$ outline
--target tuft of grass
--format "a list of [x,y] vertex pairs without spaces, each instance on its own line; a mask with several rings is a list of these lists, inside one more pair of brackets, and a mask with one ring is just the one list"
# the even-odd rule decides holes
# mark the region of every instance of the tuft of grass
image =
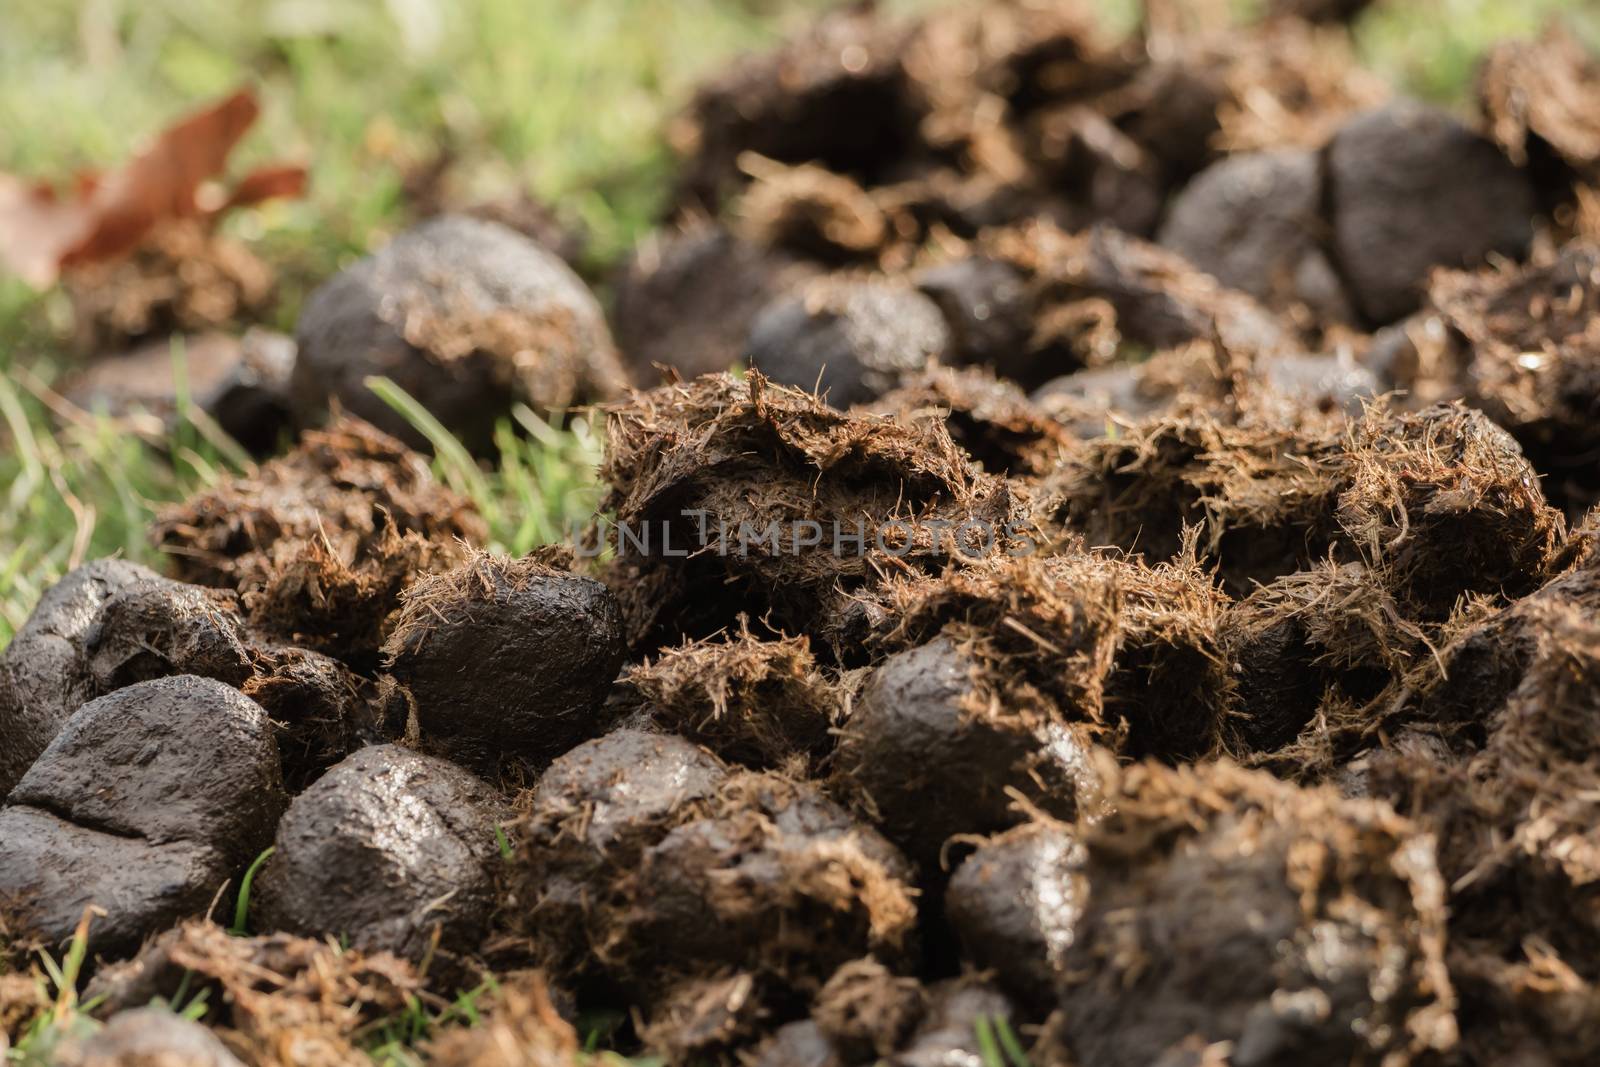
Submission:
[[94,1002],[80,1002],[78,988],[83,966],[88,957],[90,927],[95,917],[105,913],[92,906],[86,907],[60,962],[45,948],[36,949],[35,959],[42,974],[38,975],[41,993],[40,1000],[51,1004],[50,1009],[38,1014],[23,1027],[15,1043],[5,1050],[5,1063],[40,1067],[55,1062],[55,1051],[64,1044],[92,1033],[99,1025],[87,1013],[93,1009]]
[[975,1021],[974,1030],[984,1067],[1032,1067],[1029,1056],[1007,1018],[997,1015],[980,1014]]
[[275,846],[269,846],[254,859],[243,875],[236,900],[233,922],[229,929],[230,933],[236,936],[244,936],[248,934],[248,921],[249,907],[254,879],[261,868],[275,851]]
[[459,993],[455,999],[437,1008],[431,1008],[418,996],[408,996],[406,1007],[394,1016],[380,1020],[369,1026],[363,1046],[368,1055],[377,1063],[386,1067],[418,1067],[422,1062],[414,1049],[442,1025],[456,1023],[470,1027],[476,1026],[482,1021],[478,1001],[496,990],[497,986],[492,978],[471,989]]
[[498,451],[491,464],[480,464],[426,408],[388,378],[368,378],[367,385],[431,443],[434,453],[433,471],[440,481],[471,500],[489,525],[490,549],[519,557],[535,547],[569,538],[594,516],[602,491],[596,474],[604,448],[590,412],[571,412],[559,424],[545,420],[525,405],[515,405],[510,418],[501,420],[494,435]]

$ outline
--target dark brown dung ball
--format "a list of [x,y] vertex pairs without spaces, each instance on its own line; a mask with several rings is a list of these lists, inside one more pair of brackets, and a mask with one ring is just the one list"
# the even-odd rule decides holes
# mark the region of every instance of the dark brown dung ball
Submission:
[[506,811],[499,795],[487,784],[451,763],[394,744],[365,747],[334,767],[294,799],[278,828],[274,852],[258,877],[254,899],[258,927],[310,936],[335,936],[363,951],[388,951],[418,961],[436,947],[451,954],[476,951],[494,901],[492,881],[499,855],[495,830]]
[[1229,606],[1222,618],[1220,630],[1229,672],[1236,685],[1236,714],[1226,723],[1232,742],[1245,751],[1271,752],[1289,744],[1333,701],[1364,704],[1431,653],[1426,632],[1403,611],[1375,571],[1358,562],[1340,564],[1328,559],[1310,569],[1278,578]]
[[425,746],[489,774],[505,762],[522,761],[541,768],[598,730],[597,714],[623,660],[622,624],[616,600],[599,581],[560,570],[532,559],[514,560],[481,554],[453,571],[425,579],[409,590],[384,650],[393,677],[403,688]]
[[836,762],[842,789],[861,796],[886,835],[929,871],[937,869],[941,848],[953,834],[992,834],[1020,820],[1012,792],[1056,814],[1072,817],[1081,798],[1095,789],[1087,753],[1092,741],[1075,726],[1007,707],[982,662],[958,641],[942,637],[890,657],[870,674],[844,727]]
[[768,303],[814,278],[819,269],[781,251],[758,245],[719,226],[704,224],[680,232],[653,234],[638,247],[616,281],[612,321],[619,349],[635,382],[648,386],[661,380],[657,364],[676,370],[684,378],[729,370],[743,362],[751,321]]
[[1526,164],[1538,180],[1547,205],[1554,207],[1582,198],[1581,187],[1600,177],[1600,141],[1595,116],[1600,110],[1600,59],[1564,20],[1552,19],[1536,40],[1503,40],[1492,45],[1477,74],[1478,101],[1489,135],[1517,164]]
[[976,367],[957,368],[933,367],[877,400],[870,409],[904,422],[941,421],[954,441],[987,472],[1023,478],[1042,476],[1055,468],[1074,439],[1071,432],[1034,403],[1012,383],[996,377],[987,369]]
[[376,686],[335,659],[314,651],[277,645],[251,632],[236,609],[234,595],[154,576],[131,584],[108,599],[85,641],[84,656],[97,696],[145,680],[188,674],[222,681],[258,701],[270,716],[282,760],[285,783],[293,793],[379,731]]
[[84,644],[107,600],[121,588],[158,577],[146,568],[120,559],[92,561],[67,574],[43,594],[31,615],[0,656],[0,734],[6,741],[0,748],[0,799],[10,790],[74,712],[96,694],[92,674],[85,660]]
[[1393,322],[1417,307],[1431,268],[1477,266],[1493,255],[1522,258],[1528,250],[1539,205],[1530,178],[1502,155],[1499,149],[1441,110],[1410,101],[1399,101],[1348,122],[1327,147],[1326,177],[1336,260],[1358,311],[1372,326]]
[[949,331],[936,304],[918,292],[886,281],[823,278],[771,303],[754,318],[746,346],[750,364],[777,383],[819,393],[831,405],[842,410],[875,399],[935,362],[949,345]]
[[581,280],[557,257],[506,226],[461,216],[442,216],[417,226],[323,284],[308,299],[297,326],[298,356],[293,377],[293,398],[301,420],[318,422],[331,400],[418,448],[427,446],[425,437],[365,385],[374,374],[391,378],[475,451],[491,448],[494,424],[518,400],[546,410],[613,396],[625,382],[601,309]]
[[1242,290],[1271,307],[1283,309],[1302,303],[1325,320],[1347,322],[1355,318],[1340,278],[1324,249],[1323,192],[1319,156],[1308,150],[1289,149],[1227,156],[1200,174],[1176,197],[1161,230],[1160,242],[1231,288]]
[[267,716],[258,704],[219,682],[189,675],[137,683],[86,704],[70,719],[14,789],[0,813],[0,896],[19,917],[19,928],[51,945],[70,939],[87,906],[94,903],[108,912],[90,927],[90,951],[111,957],[131,952],[145,936],[206,909],[223,884],[266,846],[285,803],[279,759]]
[[1145,763],[1124,773],[1107,819],[1083,828],[1089,900],[1064,963],[1057,1033],[1076,1061],[1111,1067],[1147,1067],[1191,1043],[1198,1047],[1227,1042],[1237,1064],[1410,1062],[1412,1056],[1447,1053],[1456,1044],[1455,998],[1445,964],[1445,887],[1435,863],[1433,838],[1380,802],[1345,800],[1330,790],[1307,790],[1223,763],[1170,770]]
[[612,488],[600,511],[616,516],[615,552],[604,575],[622,604],[630,645],[640,653],[738,628],[741,614],[776,632],[823,638],[828,607],[869,579],[891,570],[943,566],[963,529],[991,532],[997,544],[1008,544],[1021,509],[1008,483],[976,471],[938,422],[907,424],[883,417],[837,411],[805,391],[777,386],[754,369],[742,379],[716,374],[638,394],[610,409],[602,477]]
[[132,584],[110,598],[86,640],[86,661],[97,692],[104,693],[138,682],[178,674],[191,674],[218,680],[238,688],[255,673],[250,639],[229,594],[154,576]]
[[727,778],[706,810],[674,827],[643,854],[621,938],[635,975],[668,973],[692,960],[700,967],[720,965],[748,970],[785,989],[813,992],[842,964],[870,953],[896,967],[914,961],[917,911],[910,864],[893,845],[812,786],[771,773],[746,772]]
[[1032,305],[1022,272],[1005,262],[977,254],[925,269],[913,277],[919,289],[937,303],[952,336],[946,359],[953,363],[987,365],[998,374],[1012,378],[1027,369],[1018,365],[1032,330]]
[[534,789],[528,816],[519,823],[509,906],[524,915],[522,925],[540,941],[547,963],[559,977],[576,972],[593,973],[610,950],[597,957],[590,945],[607,946],[619,936],[615,916],[627,906],[620,896],[627,880],[638,868],[644,850],[716,792],[728,773],[719,760],[704,750],[677,737],[623,727],[573,749],[553,762]]
[[953,873],[945,897],[946,914],[959,939],[965,958],[977,967],[994,971],[997,981],[1022,1002],[1047,1013],[1088,898],[1089,886],[1081,871],[1085,851],[1074,833],[1063,825],[1037,821],[1013,829],[980,845]]

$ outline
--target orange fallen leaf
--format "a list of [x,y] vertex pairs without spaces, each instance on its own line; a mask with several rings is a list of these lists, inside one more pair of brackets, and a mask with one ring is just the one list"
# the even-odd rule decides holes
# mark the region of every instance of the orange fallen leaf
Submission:
[[224,172],[229,155],[260,114],[254,94],[246,88],[189,116],[164,131],[148,148],[119,168],[104,175],[89,173],[77,177],[73,196],[60,195],[50,186],[0,173],[0,265],[40,289],[53,283],[63,270],[113,259],[132,251],[157,225],[174,219],[218,217],[227,210],[275,197],[302,195],[307,181],[304,167],[278,164],[252,171],[212,203],[202,202],[201,187]]

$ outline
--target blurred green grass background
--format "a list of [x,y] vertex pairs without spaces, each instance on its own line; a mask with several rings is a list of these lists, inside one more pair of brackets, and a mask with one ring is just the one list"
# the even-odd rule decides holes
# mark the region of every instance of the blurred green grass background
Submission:
[[[312,165],[311,194],[305,201],[278,203],[235,220],[285,276],[278,326],[290,328],[303,289],[388,238],[403,223],[402,162],[425,160],[440,143],[454,143],[501,183],[519,182],[587,224],[595,267],[616,259],[650,226],[669,180],[670,162],[659,134],[699,77],[739,52],[771,43],[826,5],[820,0],[243,0],[223,4],[174,0],[17,0],[0,8],[0,171],[61,180],[79,168],[114,164],[184,111],[246,82],[258,85],[265,112],[235,162],[290,158]],[[22,622],[42,589],[76,561],[115,553],[153,563],[144,531],[153,507],[180,498],[238,465],[231,451],[189,422],[158,448],[96,419],[64,419],[50,411],[48,385],[72,365],[60,342],[68,312],[60,293],[39,294],[0,278],[0,646]],[[1443,102],[1462,102],[1478,58],[1493,40],[1534,33],[1554,13],[1564,14],[1591,43],[1600,43],[1600,5],[1581,0],[1387,0],[1363,17],[1356,30],[1362,58],[1408,92]],[[495,469],[476,472],[440,452],[440,475],[477,497],[490,514],[498,545],[514,552],[553,534],[592,477],[593,437],[524,428],[503,434],[504,455]],[[1098,5],[1106,24],[1125,29],[1136,17],[1131,0]],[[897,0],[893,8],[929,7],[934,0]]]

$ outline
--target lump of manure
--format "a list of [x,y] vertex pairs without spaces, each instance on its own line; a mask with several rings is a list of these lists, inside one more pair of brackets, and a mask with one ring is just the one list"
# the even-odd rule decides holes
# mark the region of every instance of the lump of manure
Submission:
[[814,392],[840,410],[875,399],[936,361],[949,344],[948,330],[936,305],[917,291],[882,280],[827,277],[777,298],[754,317],[745,349],[750,365],[778,384]]
[[897,975],[875,958],[865,957],[841,965],[817,993],[812,1009],[812,1017],[824,1036],[851,1062],[866,1062],[891,1055],[921,1020],[926,1008],[924,988],[916,978]]
[[231,594],[153,576],[129,585],[110,598],[85,639],[86,662],[97,692],[105,693],[142,681],[182,674],[211,678],[239,689],[255,672],[253,649]]
[[293,800],[278,827],[274,852],[257,877],[252,903],[258,927],[306,936],[341,938],[363,952],[386,951],[418,962],[437,951],[451,956],[477,951],[494,903],[493,868],[499,859],[495,830],[506,812],[499,796],[488,784],[450,763],[393,744],[366,747],[339,763]]
[[915,961],[917,911],[910,864],[893,845],[809,784],[771,773],[741,772],[727,778],[703,810],[682,821],[644,851],[618,934],[628,973],[644,977],[681,967],[688,960],[750,971],[785,990],[813,992],[843,963],[870,954],[897,968]]
[[854,262],[870,265],[890,236],[887,218],[872,196],[852,179],[812,164],[790,167],[752,154],[741,158],[742,166],[756,178],[734,207],[742,232],[761,245],[796,253],[822,263],[843,265]]
[[1008,266],[1024,279],[1030,329],[1027,344],[1003,366],[1005,373],[1029,390],[1080,368],[1104,365],[1125,357],[1126,351],[1169,349],[1197,341],[1214,342],[1224,349],[1247,356],[1293,349],[1288,326],[1246,294],[1226,288],[1175,253],[1104,226],[1071,235],[1046,220],[1036,219],[983,233],[977,242],[977,253]]
[[258,704],[219,682],[187,675],[137,683],[85,704],[69,720],[12,791],[0,813],[0,890],[23,930],[51,945],[70,939],[88,904],[107,910],[90,928],[91,952],[112,958],[132,952],[145,936],[208,908],[222,884],[266,847],[285,802],[278,754],[267,715]]
[[[1329,790],[1307,790],[1223,763],[1171,770],[1146,764],[1127,771],[1116,788],[1112,814],[1084,831],[1089,900],[1066,958],[1057,1026],[1062,1043],[1077,1060],[1113,1067],[1153,1064],[1186,1041],[1229,1042],[1239,1063],[1286,1063],[1298,1058],[1351,1062],[1447,1053],[1456,1043],[1455,999],[1445,964],[1445,893],[1431,837],[1381,802],[1346,800]],[[1229,980],[1214,980],[1224,960]]]
[[1478,102],[1487,124],[1487,133],[1517,165],[1527,165],[1538,182],[1548,208],[1572,199],[1574,182],[1594,183],[1600,179],[1600,92],[1600,61],[1562,22],[1552,20],[1537,40],[1510,40],[1497,43],[1489,51],[1477,75]]
[[917,116],[899,59],[904,31],[870,8],[845,8],[829,13],[769,53],[747,57],[698,88],[690,105],[668,133],[674,149],[682,157],[676,199],[678,206],[716,213],[723,199],[744,181],[737,161],[748,151],[785,163],[817,162],[833,171],[869,179],[898,164],[913,140]]
[[367,387],[367,377],[386,376],[423,405],[472,450],[490,449],[494,425],[518,401],[546,411],[612,397],[626,384],[600,306],[586,286],[560,258],[503,225],[462,216],[443,216],[420,224],[327,281],[308,298],[297,325],[298,355],[291,384],[298,417],[305,424],[320,422],[331,401],[418,448],[428,445],[425,436]]
[[522,761],[538,769],[598,731],[598,713],[623,661],[622,623],[615,598],[600,582],[530,559],[512,560],[485,554],[476,556],[454,570],[422,579],[408,590],[383,650],[389,672],[403,690],[402,696],[425,747],[489,775],[504,765]]
[[[1600,627],[1594,619],[1600,584],[1587,566],[1470,625],[1439,651],[1440,666],[1425,664],[1396,717],[1405,729],[1434,732],[1446,753],[1400,752],[1363,770],[1368,788],[1404,807],[1405,813],[1439,840],[1439,869],[1450,888],[1452,973],[1463,973],[1463,1043],[1468,1047],[1493,1046],[1518,1036],[1537,1047],[1595,1049],[1600,1039],[1566,1012],[1586,1000],[1600,938],[1589,892],[1600,872],[1596,834],[1600,753],[1589,725],[1600,711],[1594,680],[1600,670]],[[1545,973],[1558,979],[1518,990],[1513,984],[1518,975]]]
[[816,276],[819,269],[787,253],[754,243],[721,226],[702,222],[679,231],[654,233],[638,246],[615,280],[611,321],[618,345],[634,381],[649,386],[661,380],[657,365],[673,369],[682,379],[727,371],[743,363],[752,319],[774,299],[796,290]]
[[488,535],[481,519],[465,499],[435,482],[423,457],[359,419],[340,418],[321,430],[307,432],[295,450],[263,465],[258,471],[227,480],[157,514],[151,538],[171,559],[175,576],[185,581],[236,590],[252,627],[299,645],[368,665],[375,661],[385,617],[397,606],[398,596],[419,574],[448,569],[464,556],[458,541],[479,543]]
[[764,998],[814,992],[839,964],[871,953],[895,963],[913,959],[915,910],[908,863],[893,846],[809,785],[769,773],[729,772],[710,754],[678,738],[624,728],[581,746],[556,761],[540,780],[518,832],[510,901],[555,974],[605,979],[649,1001],[689,977],[714,977],[747,971],[757,982]]
[[640,1041],[647,1050],[664,1058],[668,1064],[687,1064],[707,1062],[735,1062],[731,1055],[758,1033],[764,1019],[769,1013],[754,975],[736,970],[725,973],[719,970],[707,975],[695,974],[670,984],[665,992],[653,998],[638,1029]]
[[1353,322],[1355,317],[1338,274],[1324,249],[1326,227],[1321,215],[1323,192],[1318,155],[1308,150],[1289,149],[1229,156],[1213,164],[1194,179],[1176,196],[1161,229],[1159,241],[1228,287],[1246,292],[1270,307],[1284,311],[1303,304],[1323,322]]
[[[997,542],[1020,513],[1007,485],[974,470],[940,424],[903,425],[887,418],[837,412],[807,393],[774,385],[755,371],[740,380],[723,374],[638,394],[610,409],[602,477],[612,488],[601,509],[615,516],[617,535],[606,579],[621,601],[631,647],[643,654],[686,637],[705,637],[736,625],[741,612],[778,632],[817,635],[822,608],[898,559],[912,567],[936,566],[948,558],[962,522],[993,531]],[[948,525],[938,537],[935,523]]]
[[1600,493],[1600,481],[1591,458],[1600,447],[1600,267],[1600,243],[1580,239],[1563,246],[1552,259],[1517,268],[1435,274],[1428,304],[1448,332],[1447,357],[1464,366],[1462,381],[1467,401],[1514,435],[1545,480],[1546,492],[1580,506]]
[[0,734],[6,741],[0,748],[0,799],[5,796],[78,708],[97,694],[94,679],[85,658],[84,644],[107,600],[123,587],[158,577],[146,568],[117,558],[89,562],[64,576],[42,594],[31,615],[0,654]]
[[1039,409],[1013,384],[983,369],[934,367],[875,401],[870,410],[906,421],[941,420],[954,441],[986,472],[1023,478],[1042,476],[1052,470],[1073,438],[1066,428]]
[[1083,369],[1051,379],[1029,394],[1038,409],[1080,440],[1120,435],[1125,425],[1144,422],[1172,411],[1181,404],[1192,404],[1195,398],[1217,395],[1225,381],[1220,364],[1231,361],[1231,356],[1207,343],[1198,342],[1156,353],[1137,363],[1115,363]]
[[1321,470],[1322,458],[1338,448],[1338,428],[1319,419],[1238,424],[1202,411],[1187,408],[1119,427],[1119,434],[1082,442],[1043,484],[1057,520],[1093,545],[1115,546],[1156,560],[1178,554],[1186,527],[1199,526],[1202,558],[1217,561],[1226,588],[1246,592],[1253,583],[1302,569],[1307,555],[1325,555],[1336,487]]
[[1135,69],[1130,85],[1111,92],[1106,103],[1121,128],[1160,162],[1169,182],[1181,183],[1225,153],[1290,148],[1319,149],[1350,115],[1381,104],[1390,95],[1386,80],[1360,66],[1347,29],[1315,26],[1295,18],[1270,18],[1245,28],[1216,24],[1187,27],[1180,24],[1184,16],[1175,9],[1154,17],[1143,45],[1152,58]]
[[1514,597],[1531,592],[1542,583],[1566,532],[1562,515],[1544,501],[1538,478],[1514,439],[1479,411],[1442,403],[1416,413],[1394,413],[1377,406],[1349,427],[1341,451],[1328,462],[1333,481],[1340,487],[1335,514],[1343,542],[1372,568],[1413,618],[1442,622],[1464,593],[1500,593]]
[[937,303],[951,335],[945,354],[946,363],[990,366],[998,375],[1010,378],[1019,377],[1013,364],[1023,352],[1032,330],[1031,307],[1023,274],[1006,262],[980,255],[970,255],[921,270],[913,276],[917,288]]
[[1080,870],[1084,857],[1082,845],[1072,831],[1063,825],[1041,821],[1022,825],[980,844],[956,869],[949,882],[944,904],[946,915],[961,944],[964,959],[979,968],[993,971],[997,982],[1012,995],[1042,1014],[1048,1012],[1090,890]]
[[775,768],[798,756],[808,763],[821,759],[832,746],[831,728],[842,712],[844,693],[819,671],[806,638],[757,639],[746,629],[721,639],[703,640],[663,650],[657,658],[626,670],[623,683],[642,700],[645,713],[661,729],[695,741],[732,763]]
[[1370,325],[1383,325],[1399,319],[1418,306],[1430,269],[1475,267],[1495,255],[1519,259],[1527,253],[1539,207],[1531,180],[1493,145],[1444,111],[1410,101],[1398,102],[1349,121],[1327,146],[1326,179],[1335,258],[1357,310]]
[[274,644],[252,633],[238,613],[233,594],[153,577],[132,583],[108,600],[86,638],[84,655],[97,694],[104,694],[141,681],[186,674],[222,681],[260,703],[272,720],[287,786],[292,793],[379,732],[375,686],[337,660],[317,652]]
[[942,635],[964,644],[981,659],[1002,706],[1014,712],[1029,708],[1040,720],[1085,725],[1093,737],[1133,756],[1153,755],[1167,759],[1193,759],[1214,748],[1230,689],[1217,634],[1224,597],[1194,559],[1192,542],[1178,559],[1151,567],[1139,559],[1087,552],[1070,541],[1054,553],[1016,558],[992,558],[953,569],[941,577],[894,579],[878,589],[887,617],[875,642],[889,649]]
[[1405,676],[1429,650],[1427,633],[1401,607],[1376,574],[1359,562],[1337,563],[1329,558],[1310,569],[1278,578],[1225,609],[1220,626],[1222,645],[1236,689],[1236,714],[1226,724],[1233,745],[1244,752],[1272,752],[1291,744],[1332,694],[1363,705],[1387,686]]
[[670,827],[704,805],[725,779],[728,771],[715,756],[681,738],[624,727],[580,745],[555,760],[540,778],[516,831],[512,885],[506,904],[522,916],[521,924],[539,940],[546,963],[558,978],[580,970],[592,971],[600,961],[617,955],[611,944],[620,934],[615,925],[625,883],[638,868],[644,849],[660,839]]
[[952,835],[994,833],[1022,819],[1013,794],[1066,818],[1097,789],[1087,753],[1093,742],[1085,727],[1009,706],[992,672],[997,668],[957,641],[942,637],[891,656],[869,674],[843,730],[834,770],[842,790],[859,798],[885,833],[930,873],[938,869],[942,849]]

